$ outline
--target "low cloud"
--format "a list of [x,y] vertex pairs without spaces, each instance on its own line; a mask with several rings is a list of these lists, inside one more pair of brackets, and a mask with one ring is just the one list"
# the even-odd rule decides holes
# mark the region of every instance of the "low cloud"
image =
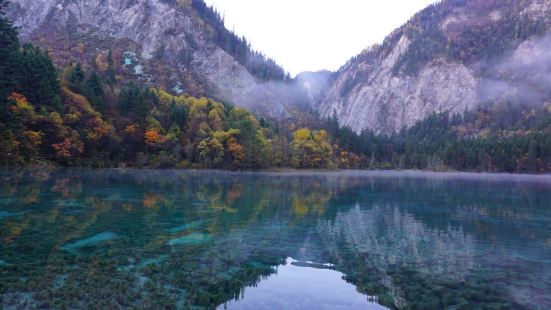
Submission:
[[522,43],[517,49],[503,57],[493,64],[485,63],[477,65],[480,68],[484,68],[484,78],[479,85],[479,97],[481,102],[500,103],[507,102],[528,105],[541,104],[551,99],[551,33],[540,37],[534,37]]

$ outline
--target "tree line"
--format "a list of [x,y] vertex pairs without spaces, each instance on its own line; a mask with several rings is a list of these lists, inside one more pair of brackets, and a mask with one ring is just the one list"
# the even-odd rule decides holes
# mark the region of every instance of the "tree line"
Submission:
[[412,127],[389,135],[377,135],[367,129],[358,134],[347,127],[339,127],[337,116],[328,118],[323,126],[327,128],[330,135],[336,138],[334,143],[360,156],[361,167],[372,169],[416,169],[491,172],[526,172],[541,173],[551,171],[551,104],[539,106],[506,103],[480,107],[473,111],[467,111],[463,114],[435,113]]

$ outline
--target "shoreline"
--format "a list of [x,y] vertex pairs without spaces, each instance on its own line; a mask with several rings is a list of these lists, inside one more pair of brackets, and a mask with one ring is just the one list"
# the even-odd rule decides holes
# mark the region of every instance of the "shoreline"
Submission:
[[374,177],[399,178],[426,178],[435,179],[496,180],[510,181],[523,180],[535,180],[551,182],[551,173],[534,174],[526,173],[490,172],[462,171],[447,171],[425,170],[406,169],[402,170],[338,169],[307,169],[281,168],[274,168],[258,170],[232,170],[200,168],[165,168],[167,169],[128,167],[120,168],[68,167],[44,165],[27,165],[25,166],[0,166],[0,172],[17,171],[22,171],[34,169],[53,170],[73,170],[92,171],[97,172],[101,171],[138,172],[146,172],[161,171],[175,173],[208,173],[223,174],[246,175],[263,175],[286,176],[325,176]]

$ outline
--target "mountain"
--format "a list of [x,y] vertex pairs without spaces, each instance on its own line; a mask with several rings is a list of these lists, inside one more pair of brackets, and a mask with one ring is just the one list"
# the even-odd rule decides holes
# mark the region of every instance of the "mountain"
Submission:
[[334,80],[314,107],[323,115],[329,117],[336,113],[341,125],[350,126],[356,133],[366,129],[379,133],[391,133],[413,125],[436,112],[462,113],[489,104],[509,103],[542,104],[551,99],[551,81],[549,73],[551,68],[551,38],[549,31],[551,23],[551,0],[446,0],[430,6],[417,14],[407,23],[390,34],[382,44],[371,47],[352,59],[335,74]]
[[251,49],[249,43],[226,29],[222,17],[201,0],[95,0],[77,1],[55,0],[13,0],[8,14],[21,29],[22,38],[48,50],[59,69],[77,61],[103,76],[114,66],[113,78],[119,81],[137,80],[149,86],[159,86],[175,94],[183,92],[196,96],[206,96],[249,109],[259,115],[286,119],[297,111],[315,110],[324,117],[337,116],[340,123],[359,133],[365,129],[378,133],[391,133],[410,127],[434,113],[446,112],[461,113],[489,104],[506,103],[541,104],[551,100],[551,80],[548,74],[551,69],[551,38],[548,34],[551,0],[444,0],[421,11],[405,24],[391,33],[382,44],[373,46],[352,59],[335,73],[325,71],[301,73],[293,80],[274,61]]
[[107,70],[109,61],[113,64],[115,78],[122,81],[135,80],[147,85],[161,87],[177,94],[183,92],[196,96],[207,96],[243,107],[262,115],[277,117],[289,115],[294,109],[307,105],[307,99],[302,89],[292,82],[284,70],[272,60],[252,50],[248,42],[227,30],[220,15],[201,0],[97,0],[76,1],[55,0],[12,0],[7,14],[20,29],[21,38],[48,50],[55,63],[61,68],[71,63],[79,62],[102,74]]

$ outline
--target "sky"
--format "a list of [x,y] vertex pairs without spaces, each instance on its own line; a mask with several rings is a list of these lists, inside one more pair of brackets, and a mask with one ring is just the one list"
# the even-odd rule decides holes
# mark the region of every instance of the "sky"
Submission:
[[364,49],[376,43],[381,43],[388,34],[406,22],[416,13],[437,0],[239,0],[205,0],[207,4],[212,5],[225,17],[226,27],[247,38],[254,49],[262,52],[272,58],[293,76],[303,71],[336,70],[352,57],[358,54]]

